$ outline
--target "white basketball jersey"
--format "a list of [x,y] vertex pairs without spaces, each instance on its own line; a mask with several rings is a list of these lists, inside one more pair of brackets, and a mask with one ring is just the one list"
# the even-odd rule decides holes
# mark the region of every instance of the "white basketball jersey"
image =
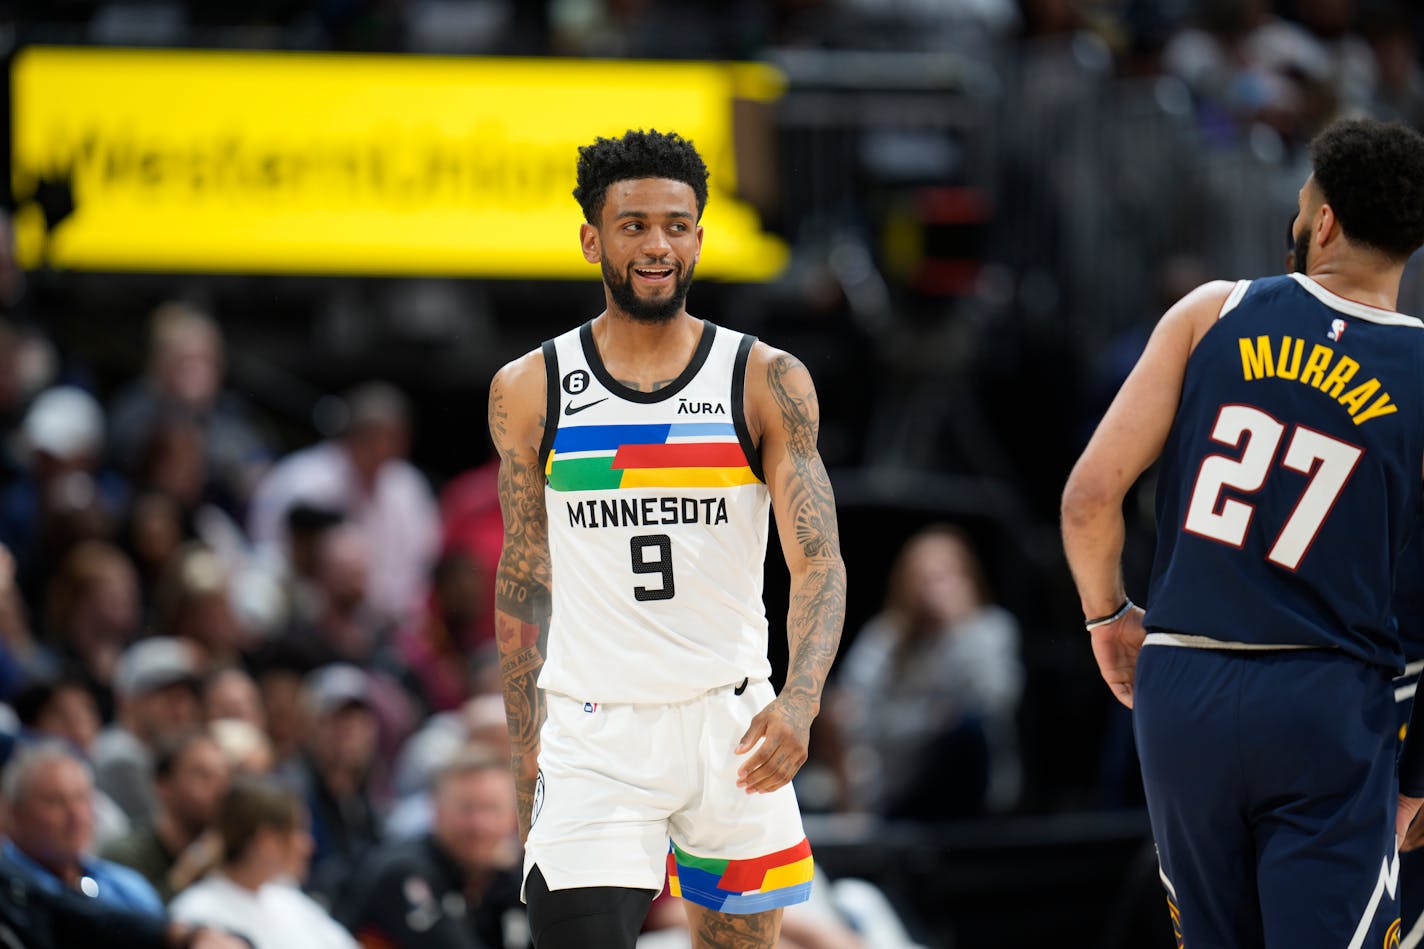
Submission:
[[770,675],[761,580],[768,533],[769,496],[745,420],[743,396],[747,359],[754,339],[704,322],[701,339],[688,366],[676,380],[653,393],[630,389],[612,378],[599,358],[590,323],[543,344],[548,396],[546,428],[540,456],[545,468],[553,604],[546,658],[538,683],[543,689],[592,702],[677,703],[722,686]]

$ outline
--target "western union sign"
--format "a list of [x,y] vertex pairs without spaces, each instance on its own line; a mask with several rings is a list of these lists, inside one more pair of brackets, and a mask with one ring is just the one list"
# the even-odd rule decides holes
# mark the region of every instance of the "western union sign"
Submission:
[[[571,197],[577,146],[636,127],[676,131],[695,142],[712,172],[700,274],[732,280],[763,280],[778,274],[787,259],[785,244],[762,231],[755,209],[737,197],[731,122],[734,99],[771,100],[780,92],[781,76],[769,67],[744,64],[620,62],[52,48],[33,47],[18,54],[12,72],[12,185],[22,208],[16,219],[17,248],[23,265],[97,270],[454,275],[519,278],[597,276],[578,251],[579,210]],[[31,196],[57,186],[72,193],[73,213],[45,215]]]

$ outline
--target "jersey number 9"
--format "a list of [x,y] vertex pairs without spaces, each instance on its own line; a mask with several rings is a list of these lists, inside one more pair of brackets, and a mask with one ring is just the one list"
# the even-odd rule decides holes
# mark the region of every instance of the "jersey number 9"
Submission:
[[656,574],[661,576],[661,587],[635,586],[633,592],[639,602],[672,599],[675,593],[672,559],[671,538],[665,534],[634,536],[630,538],[630,551],[633,573],[638,574]]

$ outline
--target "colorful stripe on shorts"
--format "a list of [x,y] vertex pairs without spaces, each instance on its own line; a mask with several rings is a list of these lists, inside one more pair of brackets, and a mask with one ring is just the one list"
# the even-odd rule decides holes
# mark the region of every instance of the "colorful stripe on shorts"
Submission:
[[753,859],[713,859],[694,856],[671,843],[667,859],[670,891],[674,895],[718,911],[737,914],[752,914],[805,901],[810,897],[813,863],[809,841],[804,839],[793,847]]
[[546,462],[547,484],[555,491],[615,490],[625,488],[726,487],[758,483],[731,423],[673,423],[669,424],[646,424],[559,426]]

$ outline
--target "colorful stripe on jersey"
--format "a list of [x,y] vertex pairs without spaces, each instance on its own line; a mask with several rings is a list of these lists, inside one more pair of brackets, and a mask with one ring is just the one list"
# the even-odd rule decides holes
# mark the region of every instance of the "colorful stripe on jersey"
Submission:
[[813,862],[809,841],[804,838],[798,845],[759,858],[730,860],[697,857],[671,843],[667,859],[670,893],[717,911],[739,914],[756,913],[809,900],[813,870]]
[[726,487],[758,483],[731,423],[671,423],[649,424],[559,426],[546,463],[546,478],[551,489],[560,492],[610,490],[623,488]]

